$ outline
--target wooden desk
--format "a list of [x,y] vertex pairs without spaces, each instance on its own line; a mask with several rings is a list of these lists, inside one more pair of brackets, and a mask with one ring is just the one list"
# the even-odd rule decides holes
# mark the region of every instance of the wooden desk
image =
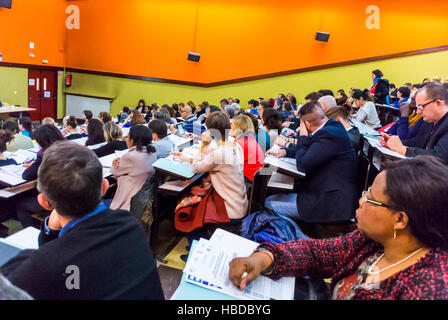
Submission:
[[20,113],[20,117],[22,117],[22,112],[34,111],[37,109],[32,108],[28,108],[16,106],[10,106],[6,107],[0,107],[0,119],[6,120],[6,119],[10,118],[10,113],[14,113],[18,112]]

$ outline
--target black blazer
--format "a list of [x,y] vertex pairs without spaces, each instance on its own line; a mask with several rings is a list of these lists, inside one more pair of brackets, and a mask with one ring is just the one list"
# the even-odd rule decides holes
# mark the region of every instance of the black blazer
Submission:
[[117,140],[109,142],[107,144],[99,148],[93,150],[99,158],[113,153],[117,150],[122,151],[120,150],[125,150],[128,148],[126,142],[124,141]]
[[356,155],[360,151],[362,147],[361,144],[361,135],[359,130],[357,127],[353,126],[349,131],[347,131],[349,137],[353,147],[354,147]]
[[432,155],[437,157],[448,164],[448,113],[446,113],[439,121],[436,125],[428,122],[423,122],[418,134],[414,138],[402,141],[403,144],[408,147],[406,152],[406,156],[411,157],[415,157],[419,155]]
[[34,163],[29,167],[22,173],[22,179],[27,180],[29,181],[36,180],[38,176],[38,170],[43,159],[43,155],[38,155]]
[[355,217],[358,189],[357,163],[355,152],[346,130],[341,123],[330,118],[324,127],[311,136],[298,136],[298,145],[287,148],[287,157],[296,158],[297,169],[307,174],[305,179],[296,181],[295,188],[298,194],[297,199],[297,206],[299,214],[302,220],[309,223],[325,223],[346,222]]
[[[107,209],[102,212],[79,223],[65,233],[62,237],[48,236],[41,232],[39,238],[39,250],[24,250],[2,267],[3,274],[16,286],[27,292],[36,299],[66,300],[71,299],[82,299],[86,300],[101,299],[164,299],[160,281],[155,261],[140,222],[127,211],[115,211]],[[66,283],[73,272],[66,273],[67,266],[78,266],[80,276],[80,289],[67,290]]]
[[375,97],[375,103],[382,104],[387,104],[387,97],[389,94],[389,81],[386,79],[382,78],[378,80],[375,90],[374,99]]

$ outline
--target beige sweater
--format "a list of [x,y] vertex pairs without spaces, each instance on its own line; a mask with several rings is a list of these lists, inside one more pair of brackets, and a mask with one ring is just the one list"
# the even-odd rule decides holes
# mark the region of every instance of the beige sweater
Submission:
[[118,168],[111,168],[110,172],[117,178],[117,188],[115,196],[111,204],[110,208],[116,210],[114,209],[130,210],[130,203],[131,199],[141,188],[149,175],[153,170],[152,164],[157,160],[156,153],[147,153],[145,147],[141,153],[134,147],[120,159],[120,163]]
[[232,219],[240,219],[246,216],[248,207],[248,200],[246,195],[246,191],[243,172],[244,160],[243,152],[239,144],[234,143],[222,145],[215,149],[208,150],[203,154],[199,154],[194,158],[193,167],[194,172],[199,173],[209,172],[212,184],[217,193],[224,199],[228,216]]

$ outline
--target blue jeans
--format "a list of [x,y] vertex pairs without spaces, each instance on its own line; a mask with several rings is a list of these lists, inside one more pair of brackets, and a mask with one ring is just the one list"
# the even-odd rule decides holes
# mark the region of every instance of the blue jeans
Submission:
[[285,216],[294,220],[300,217],[298,212],[297,205],[297,193],[290,193],[288,194],[276,194],[268,197],[265,201],[265,207],[270,210],[271,210],[280,216]]

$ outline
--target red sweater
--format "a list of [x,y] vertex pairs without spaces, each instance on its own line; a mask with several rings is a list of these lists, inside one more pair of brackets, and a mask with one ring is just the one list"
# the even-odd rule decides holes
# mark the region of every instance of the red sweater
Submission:
[[[311,276],[325,278],[332,278],[331,290],[333,290],[337,282],[354,274],[361,263],[373,254],[382,250],[382,246],[375,242],[366,238],[361,232],[355,231],[342,237],[327,239],[313,239],[292,241],[277,245],[265,243],[259,247],[268,249],[274,256],[273,270],[266,276],[276,279],[286,276]],[[376,300],[389,300],[393,299],[406,300],[448,300],[448,251],[440,249],[430,249],[429,253],[413,265],[380,282],[380,288],[369,290],[356,290],[353,299]]]
[[245,137],[238,140],[237,141],[243,150],[244,154],[244,176],[252,182],[254,177],[255,172],[259,170],[263,167],[264,159],[264,155],[263,151],[252,134]]

